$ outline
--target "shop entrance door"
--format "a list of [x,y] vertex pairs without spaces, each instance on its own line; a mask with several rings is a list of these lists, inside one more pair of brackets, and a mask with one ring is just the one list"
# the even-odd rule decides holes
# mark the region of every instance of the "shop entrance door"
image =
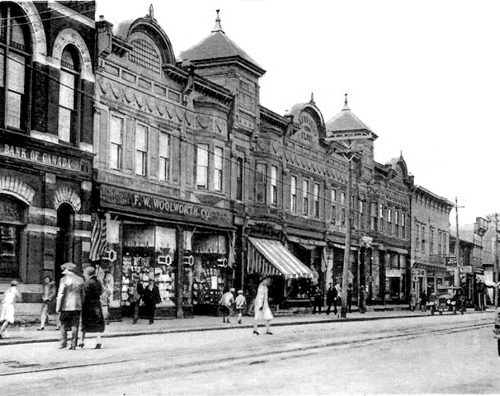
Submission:
[[56,249],[55,272],[56,285],[62,276],[61,271],[61,266],[68,261],[73,261],[73,241],[74,219],[74,211],[70,204],[62,203],[57,210],[57,227],[59,228],[56,239]]
[[20,268],[21,236],[22,230],[25,224],[25,216],[26,208],[24,204],[8,195],[0,193],[0,278],[4,278],[11,279],[20,277]]

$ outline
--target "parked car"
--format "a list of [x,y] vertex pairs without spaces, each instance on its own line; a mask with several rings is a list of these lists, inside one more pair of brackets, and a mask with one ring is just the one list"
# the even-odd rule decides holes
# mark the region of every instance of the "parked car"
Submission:
[[440,315],[444,312],[452,311],[455,315],[458,309],[463,314],[465,311],[465,305],[461,296],[463,296],[463,289],[459,287],[451,286],[450,287],[438,288],[437,291],[434,303],[429,305],[430,311],[433,316],[437,310]]

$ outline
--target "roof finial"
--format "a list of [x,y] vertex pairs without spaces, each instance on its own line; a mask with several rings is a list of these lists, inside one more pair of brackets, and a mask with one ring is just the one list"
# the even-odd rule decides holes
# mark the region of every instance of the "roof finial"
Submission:
[[345,97],[344,102],[344,106],[342,110],[350,110],[348,106],[348,95],[346,92],[344,95]]
[[224,32],[221,25],[221,20],[219,15],[220,9],[217,9],[216,11],[217,15],[214,27],[212,31],[210,32],[214,33],[219,32],[224,33]]
[[154,16],[154,11],[153,4],[150,4],[149,9],[148,15],[147,15],[149,18],[154,20],[155,19]]
[[310,102],[311,104],[315,104],[314,98],[314,94],[315,93],[311,92],[311,97]]

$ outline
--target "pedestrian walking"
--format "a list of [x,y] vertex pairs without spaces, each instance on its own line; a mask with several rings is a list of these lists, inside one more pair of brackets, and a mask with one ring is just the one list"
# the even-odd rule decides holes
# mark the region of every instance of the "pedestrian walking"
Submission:
[[102,292],[100,298],[101,307],[103,314],[104,319],[106,324],[109,324],[109,303],[112,298],[113,294],[113,286],[114,284],[112,275],[110,272],[106,272],[103,279],[102,288]]
[[337,288],[332,285],[332,283],[330,283],[326,296],[326,301],[327,305],[326,314],[329,315],[331,310],[331,306],[333,305],[334,309],[334,314],[337,315],[337,304],[338,292]]
[[100,300],[103,290],[101,283],[97,279],[95,269],[90,266],[84,269],[84,276],[85,282],[84,287],[85,293],[82,308],[82,339],[79,345],[81,349],[84,347],[85,339],[87,333],[97,333],[95,349],[100,349],[102,345],[101,338],[101,333],[103,333],[105,328],[105,323]]
[[56,311],[60,314],[60,349],[67,348],[67,331],[71,330],[71,342],[70,349],[75,351],[78,340],[78,330],[84,295],[84,282],[82,278],[76,274],[77,266],[73,263],[69,262],[61,265],[62,272],[64,276],[60,281],[57,297]]
[[361,285],[360,288],[360,295],[359,308],[359,312],[363,314],[366,313],[367,309],[366,308],[366,303],[367,293],[365,285]]
[[242,324],[242,318],[243,312],[247,305],[245,295],[244,297],[243,292],[242,290],[238,290],[238,295],[235,300],[235,307],[238,313],[238,324]]
[[273,318],[271,310],[269,306],[268,297],[268,287],[271,283],[271,278],[267,277],[261,281],[259,285],[254,303],[254,326],[253,333],[259,336],[258,327],[259,322],[264,320],[266,325],[266,334],[271,335],[273,334],[270,330],[270,322]]
[[225,292],[221,297],[220,301],[219,302],[220,309],[222,313],[223,319],[223,323],[230,323],[230,317],[232,308],[234,304],[234,294],[235,290],[236,289],[232,288],[230,290]]
[[409,303],[410,309],[411,311],[415,311],[415,310],[417,306],[417,295],[414,289],[412,289],[410,293]]
[[427,311],[426,310],[427,300],[427,296],[424,290],[420,294],[420,310],[423,312]]
[[352,310],[352,303],[353,291],[353,287],[352,283],[349,283],[347,289],[347,309],[350,314]]
[[53,282],[51,276],[47,275],[44,278],[43,290],[42,299],[42,304],[40,318],[40,327],[36,330],[44,330],[45,324],[49,322],[49,314],[55,311],[53,304],[55,301],[56,291],[55,282]]
[[132,324],[136,324],[138,320],[139,314],[139,309],[142,298],[143,292],[143,287],[138,275],[134,274],[132,279],[132,283],[129,288],[129,299],[132,308],[133,320]]
[[318,309],[318,313],[321,314],[321,310],[323,303],[323,293],[320,288],[317,284],[314,289],[313,298],[313,309],[312,314],[316,314],[316,309]]
[[0,339],[3,338],[3,334],[9,325],[10,324],[14,324],[15,320],[15,303],[20,302],[21,300],[21,295],[17,287],[17,281],[12,280],[9,288],[5,291],[3,299],[2,309],[0,315],[0,322],[2,322],[0,329]]
[[149,319],[149,323],[150,325],[154,323],[154,317],[156,305],[161,301],[161,299],[158,287],[155,284],[154,279],[149,279],[148,286],[143,290],[143,294],[142,298],[144,303],[145,313],[146,318]]

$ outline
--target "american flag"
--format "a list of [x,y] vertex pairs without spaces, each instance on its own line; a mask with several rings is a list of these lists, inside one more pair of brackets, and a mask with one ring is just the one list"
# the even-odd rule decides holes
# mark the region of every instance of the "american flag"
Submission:
[[90,261],[97,261],[101,259],[105,249],[107,245],[106,234],[107,233],[106,226],[106,219],[100,217],[96,215],[94,221],[93,227],[91,235],[91,244],[90,248],[89,257]]

